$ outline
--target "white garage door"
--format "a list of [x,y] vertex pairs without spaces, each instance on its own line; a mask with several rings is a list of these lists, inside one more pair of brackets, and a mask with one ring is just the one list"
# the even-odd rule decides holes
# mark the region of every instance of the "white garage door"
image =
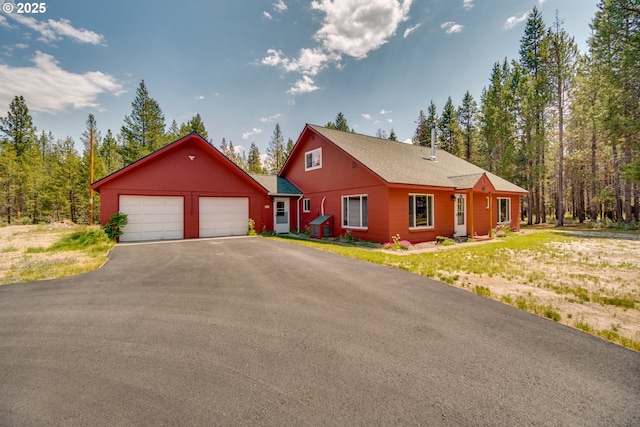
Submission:
[[207,197],[199,197],[199,237],[210,237],[240,235],[246,235],[248,228],[248,198]]
[[130,196],[120,195],[120,212],[127,214],[128,221],[119,240],[123,242],[132,241],[178,239],[184,239],[183,207],[184,203],[183,197],[136,196]]

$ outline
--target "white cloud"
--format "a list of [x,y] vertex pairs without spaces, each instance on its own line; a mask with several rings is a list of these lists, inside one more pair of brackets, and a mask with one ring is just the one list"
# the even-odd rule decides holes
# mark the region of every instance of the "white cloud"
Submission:
[[408,144],[413,144],[413,140],[411,139],[404,139],[406,140],[402,141],[403,143]]
[[365,119],[368,120],[372,120],[370,119],[372,118],[370,114],[362,113],[361,112],[361,116]]
[[294,106],[296,105],[296,101],[293,99],[289,99],[287,102],[288,105],[290,106]]
[[545,0],[538,0],[539,7],[540,6],[541,6],[547,1]]
[[406,39],[411,33],[423,25],[420,23],[406,29],[403,36]]
[[269,12],[265,11],[263,11],[263,16],[269,20],[272,20],[273,18]]
[[235,146],[234,144],[234,153],[240,155],[245,152],[245,147],[241,145]]
[[468,11],[468,10],[472,9],[474,5],[473,4],[473,0],[463,0],[463,8]]
[[10,17],[17,22],[41,34],[39,40],[49,43],[60,40],[64,37],[70,38],[77,42],[98,45],[106,45],[106,41],[102,35],[86,29],[80,29],[73,27],[70,21],[66,19],[61,19],[57,21],[52,19],[45,21],[39,21],[32,17],[19,14],[11,14]]
[[246,132],[242,134],[242,139],[247,140],[250,136],[262,133],[262,129],[256,128],[254,128],[250,131]]
[[8,21],[4,15],[0,15],[0,27],[10,28],[14,28],[13,27]]
[[293,87],[288,90],[287,93],[294,95],[302,93],[306,93],[315,91],[320,88],[314,84],[314,80],[310,77],[306,75],[302,75],[302,80],[298,80]]
[[[300,49],[297,58],[289,58],[281,50],[269,49],[266,56],[259,62],[263,65],[278,67],[287,72],[293,72],[303,75],[287,93],[296,94],[309,92],[319,89],[314,83],[313,77],[330,65],[342,69],[341,56],[345,55],[358,59],[363,59],[372,51],[383,45],[395,34],[399,24],[409,18],[408,13],[413,0],[342,0],[338,2],[334,0],[312,0],[311,9],[325,13],[321,28],[312,36],[317,45],[313,47]],[[285,6],[283,1],[279,0],[274,6],[278,12]],[[409,30],[414,31],[417,26]]]
[[0,87],[0,105],[8,105],[15,95],[23,95],[28,103],[30,110],[40,112],[55,113],[64,111],[70,106],[76,109],[88,107],[98,107],[97,96],[103,93],[110,93],[117,96],[124,92],[123,86],[114,76],[97,71],[87,72],[83,74],[76,74],[62,70],[53,56],[37,51],[33,60],[34,67],[11,67],[0,63],[0,79],[3,83]]
[[319,10],[326,13],[322,28],[313,37],[328,51],[347,55],[359,59],[365,58],[369,52],[377,49],[388,41],[395,33],[399,24],[408,19],[408,13],[413,0],[405,0],[401,2],[397,0],[345,0],[338,2],[331,0],[314,0],[311,4],[312,9]]
[[530,11],[526,11],[528,12],[525,12],[521,15],[517,15],[510,17],[505,21],[504,28],[507,29],[511,29],[527,19],[530,13]]
[[197,96],[193,97],[197,100],[203,100],[206,98],[202,95]]
[[380,112],[381,115],[384,115],[392,113],[392,111],[388,110],[384,110],[383,108]]
[[280,13],[283,13],[287,11],[288,10],[288,6],[285,4],[283,0],[278,0],[277,2],[273,4],[274,10]]
[[463,31],[464,26],[462,25],[457,24],[453,21],[449,21],[444,23],[439,27],[446,30],[445,31],[447,34],[460,33]]
[[271,122],[283,116],[282,114],[278,113],[276,114],[271,116],[265,117],[260,118],[260,121],[264,123]]

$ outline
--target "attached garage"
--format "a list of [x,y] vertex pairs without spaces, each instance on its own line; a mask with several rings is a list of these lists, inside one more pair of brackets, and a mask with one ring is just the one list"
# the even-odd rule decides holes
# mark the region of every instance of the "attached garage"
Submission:
[[184,197],[136,196],[120,195],[119,200],[120,212],[125,213],[128,219],[128,224],[124,227],[120,241],[124,242],[154,240],[184,239]]
[[246,235],[248,230],[249,210],[249,200],[245,197],[199,197],[199,237],[211,237],[241,235]]
[[273,229],[272,198],[268,190],[220,152],[210,143],[196,133],[192,133],[93,183],[91,187],[100,194],[100,222],[103,226],[115,212],[121,212],[127,215],[128,223],[119,241],[141,241],[243,235],[247,235],[249,218],[261,229]]

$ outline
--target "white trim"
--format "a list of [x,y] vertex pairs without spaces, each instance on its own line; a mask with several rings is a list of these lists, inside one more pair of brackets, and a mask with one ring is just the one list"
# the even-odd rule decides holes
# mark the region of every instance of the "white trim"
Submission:
[[[290,233],[290,198],[274,198],[273,204],[274,206],[273,213],[274,217],[274,231],[277,233]],[[281,211],[278,210],[277,206],[281,201],[283,204],[283,210]],[[278,223],[279,214],[280,212],[283,222]]]
[[[433,194],[429,194],[409,193],[408,195],[409,199],[413,196],[413,209],[414,213],[413,217],[413,221],[410,220],[409,229],[410,231],[419,230],[426,230],[435,228],[435,197]],[[416,226],[411,224],[415,224],[415,196],[422,196],[427,197],[428,202],[430,197],[431,201],[430,205],[432,216],[431,220],[431,225],[423,226]]]
[[303,212],[307,213],[311,211],[310,206],[310,198],[304,198],[303,201]]
[[[369,211],[368,202],[368,194],[351,194],[341,196],[341,228],[345,229],[362,230],[368,230],[368,209]],[[344,216],[345,208],[345,199],[352,198],[356,198],[356,196],[360,198],[359,208],[360,212],[360,223],[364,222],[363,221],[363,206],[362,201],[365,196],[367,199],[367,213],[366,218],[367,226],[354,226],[349,224],[345,225],[345,214]],[[347,208],[348,210],[348,203]],[[348,220],[348,213],[347,218]]]
[[[310,150],[306,152],[305,153],[304,159],[305,171],[309,171],[318,169],[322,168],[322,147],[319,147],[312,150]],[[318,164],[309,166],[307,166],[307,156],[311,154],[312,162],[313,162],[314,153],[318,152],[319,154],[317,158],[318,160]]]
[[[510,224],[511,222],[511,198],[509,197],[497,197],[497,218],[496,220],[497,224]],[[501,208],[500,204],[501,200],[506,200],[507,202],[507,213],[506,211],[507,217],[505,221],[500,221],[500,213],[501,215],[500,208]]]

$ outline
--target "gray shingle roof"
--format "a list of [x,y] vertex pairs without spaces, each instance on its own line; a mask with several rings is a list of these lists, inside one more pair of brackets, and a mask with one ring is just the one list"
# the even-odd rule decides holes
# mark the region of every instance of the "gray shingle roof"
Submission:
[[251,177],[267,190],[269,194],[296,195],[302,195],[303,193],[289,181],[286,178],[274,175],[256,174],[249,174]]
[[353,133],[335,130],[315,125],[308,126],[331,141],[387,182],[397,184],[411,184],[466,189],[472,188],[485,173],[497,191],[523,193],[528,192],[520,187],[481,168],[440,149],[436,149],[436,161],[430,160],[431,148],[409,144]]

